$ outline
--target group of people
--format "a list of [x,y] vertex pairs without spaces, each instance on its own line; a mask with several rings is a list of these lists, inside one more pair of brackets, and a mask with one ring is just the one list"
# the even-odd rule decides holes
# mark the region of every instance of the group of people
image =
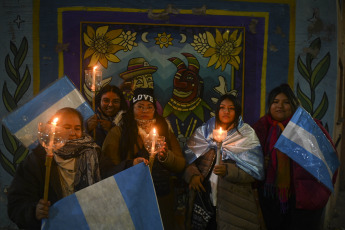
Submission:
[[[186,204],[185,229],[318,229],[324,208],[330,195],[330,191],[316,179],[295,162],[284,154],[275,149],[274,145],[299,105],[299,101],[286,83],[277,87],[270,92],[267,103],[268,113],[252,126],[243,122],[241,104],[235,96],[228,94],[220,97],[216,105],[215,115],[196,130],[182,150],[168,121],[157,113],[156,102],[152,88],[137,88],[130,102],[126,101],[121,91],[115,86],[108,85],[102,88],[96,97],[97,113],[84,123],[82,115],[76,109],[68,108],[60,109],[53,117],[59,116],[58,125],[70,131],[70,135],[65,145],[55,152],[52,165],[48,201],[43,200],[46,150],[40,145],[18,166],[16,174],[8,191],[8,216],[20,228],[39,229],[43,218],[49,218],[49,207],[58,200],[110,176],[142,162],[148,165],[149,153],[144,145],[144,139],[154,127],[159,131],[159,135],[165,137],[164,147],[156,155],[152,170],[152,176],[164,229],[182,229],[176,223],[174,216],[175,209],[174,186],[171,179],[172,175],[181,175],[189,192]],[[212,131],[220,128],[228,134],[221,144],[214,137]],[[327,132],[317,121],[327,137],[332,142]],[[217,153],[221,154],[220,162],[217,162]]]

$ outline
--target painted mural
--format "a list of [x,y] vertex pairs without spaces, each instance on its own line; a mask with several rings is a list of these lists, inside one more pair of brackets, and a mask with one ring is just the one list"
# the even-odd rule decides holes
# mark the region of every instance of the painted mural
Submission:
[[[282,83],[288,83],[296,88],[296,93],[302,104],[313,116],[324,121],[325,126],[333,133],[333,115],[335,100],[334,85],[336,74],[336,62],[332,59],[336,54],[336,41],[330,25],[336,21],[326,13],[335,6],[322,0],[297,2],[293,0],[247,1],[161,1],[154,3],[150,1],[139,1],[112,3],[105,1],[92,2],[88,1],[32,1],[22,0],[21,4],[6,0],[1,19],[7,30],[0,29],[5,36],[1,37],[2,69],[0,90],[2,95],[1,117],[5,116],[57,79],[65,75],[69,77],[92,104],[92,91],[85,83],[85,70],[95,67],[102,71],[102,85],[111,84],[119,86],[124,92],[127,100],[131,99],[133,90],[137,87],[147,87],[154,88],[159,113],[168,119],[179,141],[182,146],[197,127],[212,116],[217,98],[224,94],[236,94],[242,102],[244,120],[251,125],[266,112],[266,95],[273,88]],[[6,190],[10,183],[17,166],[29,153],[2,124],[0,151],[0,227],[15,227],[9,220],[6,214]]]
[[[249,16],[247,12],[234,14],[223,11],[218,11],[207,17],[200,15],[193,15],[187,11],[178,14],[167,23],[155,22],[141,12],[108,11],[95,13],[91,7],[87,12],[75,8],[62,10],[61,38],[63,44],[67,44],[76,52],[63,52],[63,72],[72,79],[83,91],[86,97],[90,99],[92,94],[91,89],[85,86],[85,69],[97,67],[102,70],[104,83],[117,85],[123,90],[127,99],[131,100],[133,90],[138,87],[149,87],[154,89],[157,100],[158,112],[168,119],[182,146],[197,127],[214,115],[212,111],[217,100],[222,94],[231,93],[238,95],[242,102],[244,119],[252,122],[258,119],[260,115],[261,95],[263,88],[261,84],[266,81],[264,73],[265,43],[267,39],[267,15],[254,13]],[[189,24],[180,23],[188,19]],[[81,21],[80,18],[87,18],[87,21]],[[252,57],[260,57],[259,61]],[[255,20],[255,27],[251,26]],[[77,66],[81,66],[77,72]],[[111,22],[106,20],[112,18]]]

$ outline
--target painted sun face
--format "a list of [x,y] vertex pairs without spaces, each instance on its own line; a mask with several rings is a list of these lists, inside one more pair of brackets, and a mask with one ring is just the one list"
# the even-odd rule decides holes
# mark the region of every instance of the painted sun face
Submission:
[[277,95],[273,101],[273,102],[270,107],[270,113],[273,119],[280,122],[285,120],[291,116],[292,116],[292,107],[288,98],[284,93],[281,93]]
[[182,73],[178,72],[175,74],[174,81],[174,86],[173,95],[172,97],[177,101],[184,103],[190,102],[194,100],[198,95],[199,85],[199,80],[197,74],[189,70],[187,70],[183,72]]
[[137,88],[152,88],[152,90],[154,86],[154,82],[153,79],[152,74],[144,74],[146,75],[142,75],[134,77],[132,84],[132,91],[133,91]]

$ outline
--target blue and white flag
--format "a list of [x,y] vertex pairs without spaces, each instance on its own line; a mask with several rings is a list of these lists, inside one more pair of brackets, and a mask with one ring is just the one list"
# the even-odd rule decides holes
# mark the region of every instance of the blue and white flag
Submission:
[[296,111],[274,146],[289,157],[310,173],[323,184],[333,192],[332,178],[334,173],[339,166],[339,161],[335,150],[330,142],[311,116],[307,111],[300,107]]
[[159,230],[163,228],[153,183],[149,169],[143,162],[128,169],[68,196],[59,201],[52,206],[49,211],[49,218],[43,220],[41,229],[45,230],[86,229],[108,229],[129,230],[134,229],[141,230],[152,229]]
[[2,120],[3,123],[17,139],[21,141],[24,146],[31,149],[37,145],[37,137],[38,123],[40,122],[45,123],[60,109],[64,107],[71,107],[76,109],[82,114],[84,119],[87,119],[94,114],[92,109],[81,94],[67,76],[65,76],[52,84],[41,92],[31,100],[8,115]]

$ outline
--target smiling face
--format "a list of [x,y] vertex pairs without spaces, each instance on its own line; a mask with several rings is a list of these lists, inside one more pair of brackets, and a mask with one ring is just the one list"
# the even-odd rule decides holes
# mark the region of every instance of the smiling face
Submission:
[[198,77],[195,72],[193,72],[189,70],[184,70],[186,71],[177,72],[175,75],[173,83],[174,84],[174,88],[172,97],[179,102],[185,103],[193,101],[193,100],[199,96],[198,94],[199,86],[199,81]]
[[134,104],[133,108],[134,112],[134,117],[135,119],[144,120],[149,120],[153,119],[155,110],[154,106],[151,102],[142,100],[144,101],[140,101],[135,104]]
[[279,93],[274,99],[270,107],[270,109],[269,111],[273,119],[277,121],[283,121],[290,117],[292,114],[292,107],[288,98],[284,93]]
[[132,81],[132,91],[133,91],[137,88],[152,88],[154,87],[154,83],[153,79],[152,74],[146,74],[144,75],[136,76]]
[[70,132],[69,138],[68,139],[70,140],[77,139],[82,137],[82,126],[81,121],[77,114],[73,113],[65,112],[66,113],[62,113],[58,121],[57,126],[63,127],[65,129]]
[[120,109],[120,97],[115,93],[110,91],[105,93],[104,93],[101,98],[101,104],[100,104],[102,112],[107,116],[111,117],[116,115]]
[[224,99],[220,104],[219,115],[219,119],[222,124],[220,125],[225,129],[227,129],[232,126],[235,120],[236,114],[234,103],[230,100],[228,99]]

